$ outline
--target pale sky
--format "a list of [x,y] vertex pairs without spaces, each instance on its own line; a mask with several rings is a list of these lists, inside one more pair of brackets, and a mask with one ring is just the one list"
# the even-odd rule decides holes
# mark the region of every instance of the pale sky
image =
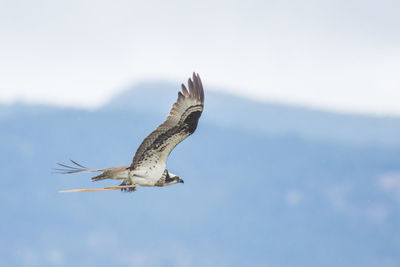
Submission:
[[179,84],[187,79],[193,71],[199,72],[207,88],[225,91],[252,99],[283,102],[335,110],[379,114],[400,114],[400,1],[317,0],[313,1],[209,1],[131,1],[93,1],[18,0],[8,1],[0,0],[0,103],[12,103],[18,101],[93,108],[102,105],[111,96],[144,80],[163,79]]

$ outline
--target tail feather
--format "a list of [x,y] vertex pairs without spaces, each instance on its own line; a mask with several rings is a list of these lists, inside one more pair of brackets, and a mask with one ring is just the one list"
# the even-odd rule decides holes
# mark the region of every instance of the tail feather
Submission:
[[107,179],[126,179],[128,178],[129,170],[129,166],[116,166],[118,167],[113,167],[105,169],[104,168],[104,172],[101,174],[91,178],[92,181],[97,181]]
[[56,164],[64,168],[55,168],[56,173],[67,174],[77,173],[84,172],[94,172],[103,171],[107,170],[107,168],[99,169],[90,169],[78,163],[73,160],[69,160],[74,164],[72,165],[68,165],[60,163],[58,163]]
[[64,168],[55,168],[54,170],[58,173],[65,174],[69,174],[85,172],[95,172],[104,171],[101,174],[91,178],[92,181],[97,181],[107,179],[127,179],[128,177],[129,170],[129,166],[118,166],[109,168],[95,169],[90,169],[72,160],[71,159],[72,165],[68,165],[60,163],[56,163],[60,166]]
[[101,174],[91,178],[92,181],[101,181],[99,180],[109,179],[107,178],[111,175],[109,175],[109,171],[106,171]]

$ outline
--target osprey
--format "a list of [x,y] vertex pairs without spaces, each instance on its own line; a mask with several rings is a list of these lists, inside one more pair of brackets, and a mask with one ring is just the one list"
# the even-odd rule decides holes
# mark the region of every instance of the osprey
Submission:
[[144,186],[166,186],[184,182],[181,178],[167,170],[166,165],[168,157],[172,150],[182,141],[196,130],[198,122],[203,110],[204,102],[204,93],[202,83],[198,74],[193,73],[193,78],[188,80],[188,86],[189,90],[182,84],[182,91],[178,91],[178,99],[173,105],[165,121],[154,130],[151,134],[146,137],[137,150],[133,158],[131,165],[99,169],[90,169],[72,160],[73,166],[58,163],[62,168],[55,169],[61,173],[66,174],[86,172],[102,172],[101,174],[92,178],[92,182],[107,179],[124,180],[119,186],[89,189],[78,189],[59,191],[66,192],[98,191],[120,189],[124,191],[135,191],[137,185]]

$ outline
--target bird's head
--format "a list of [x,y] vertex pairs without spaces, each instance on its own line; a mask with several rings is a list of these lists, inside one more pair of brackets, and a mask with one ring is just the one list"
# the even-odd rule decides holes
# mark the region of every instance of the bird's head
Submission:
[[170,185],[178,183],[184,183],[184,180],[182,179],[178,176],[169,172],[168,172],[165,182],[166,185]]

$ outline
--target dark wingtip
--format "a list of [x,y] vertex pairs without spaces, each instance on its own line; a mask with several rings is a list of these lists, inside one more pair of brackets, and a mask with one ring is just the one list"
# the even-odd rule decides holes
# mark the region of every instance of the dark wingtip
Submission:
[[193,71],[192,78],[189,78],[187,83],[188,87],[186,87],[183,83],[181,84],[182,92],[178,92],[178,101],[183,95],[183,97],[187,97],[196,98],[202,102],[203,104],[204,102],[204,92],[202,83],[199,74]]
[[192,95],[194,90],[194,86],[193,82],[189,77],[188,81],[188,85],[190,92],[191,96]]
[[200,77],[198,73],[193,72],[193,82],[194,80],[196,94],[197,94],[201,101],[202,102],[204,102],[204,92],[202,83]]

